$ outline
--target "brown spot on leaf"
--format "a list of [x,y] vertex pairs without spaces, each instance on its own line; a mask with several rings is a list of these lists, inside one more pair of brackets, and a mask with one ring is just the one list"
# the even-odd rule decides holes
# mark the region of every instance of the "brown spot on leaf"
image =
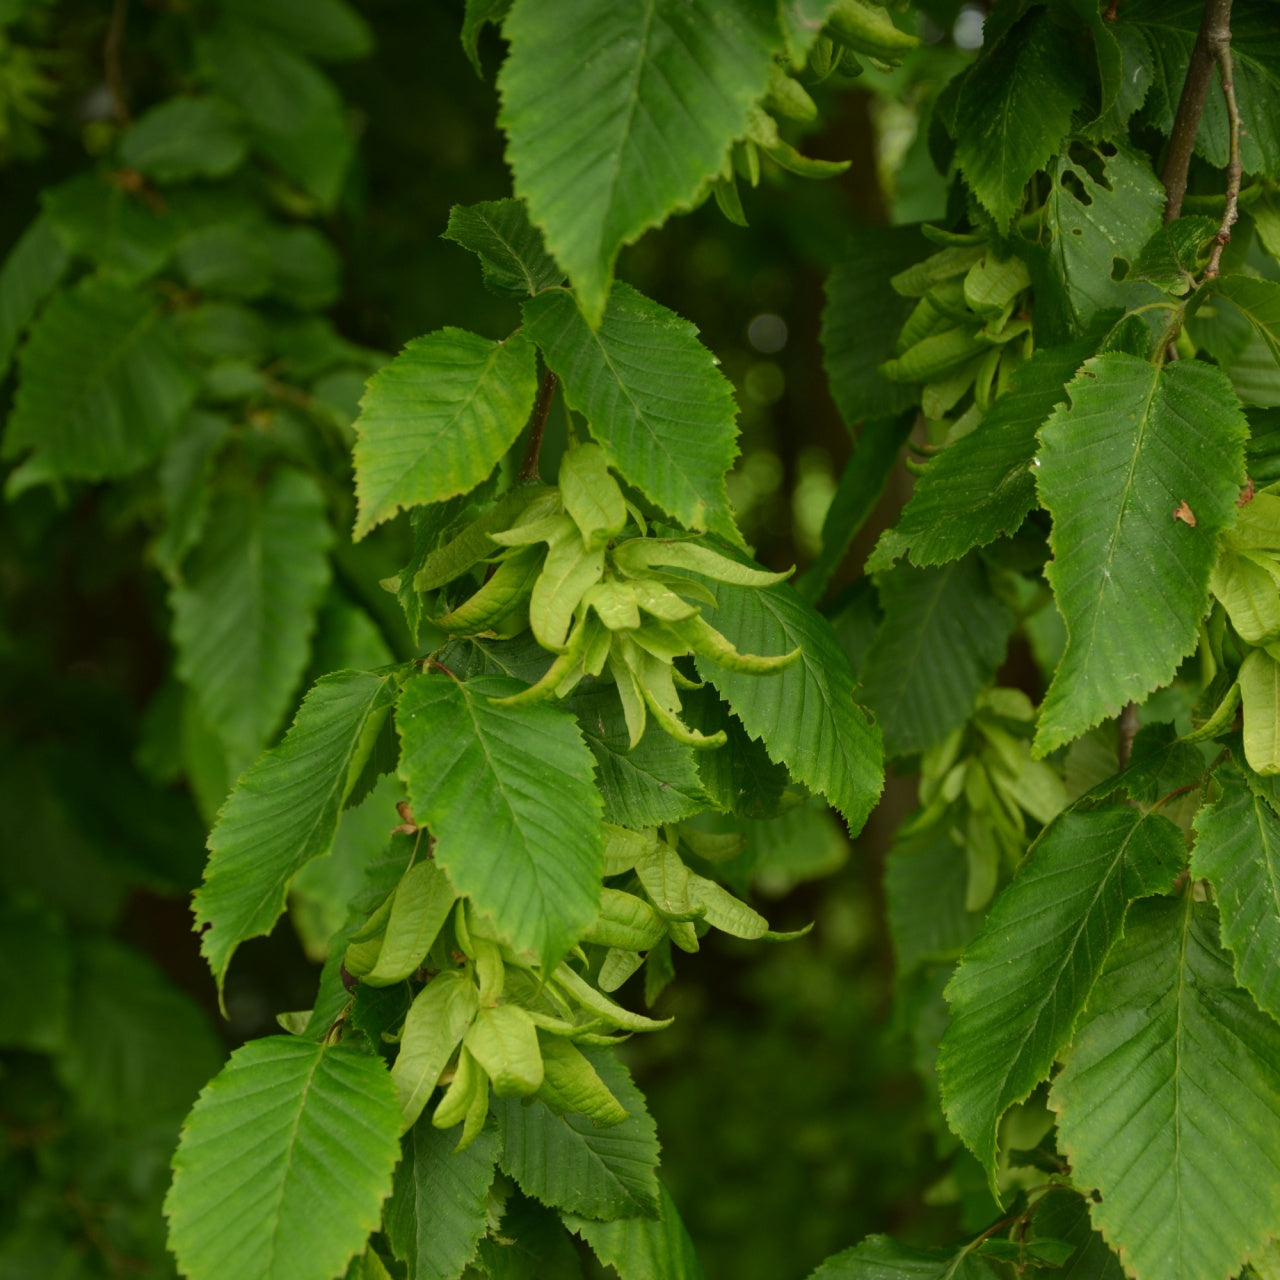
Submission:
[[1181,521],[1191,527],[1195,527],[1197,522],[1194,513],[1184,498],[1172,514],[1173,519]]
[[1243,507],[1252,502],[1255,493],[1254,484],[1251,478],[1246,477],[1246,481],[1236,502],[1237,507]]

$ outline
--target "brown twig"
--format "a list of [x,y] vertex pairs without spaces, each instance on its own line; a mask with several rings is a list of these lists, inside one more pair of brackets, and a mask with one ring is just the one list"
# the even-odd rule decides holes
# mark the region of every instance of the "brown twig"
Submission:
[[1225,31],[1225,39],[1214,48],[1229,122],[1229,157],[1227,169],[1226,199],[1223,216],[1204,275],[1205,280],[1217,276],[1223,251],[1231,236],[1231,230],[1238,216],[1238,207],[1242,178],[1242,167],[1239,144],[1241,121],[1235,94],[1233,59],[1230,44],[1230,28]]
[[1231,0],[1206,0],[1201,24],[1191,56],[1176,114],[1161,177],[1166,193],[1165,224],[1179,218],[1187,186],[1189,168],[1215,65],[1219,64],[1219,50],[1229,49]]
[[111,103],[112,113],[117,123],[122,127],[129,126],[131,119],[125,96],[125,89],[120,57],[122,43],[128,15],[128,0],[114,0],[103,49],[104,79]]
[[529,437],[517,477],[518,481],[539,480],[539,457],[547,420],[557,384],[557,376],[548,368],[543,375],[530,422]]

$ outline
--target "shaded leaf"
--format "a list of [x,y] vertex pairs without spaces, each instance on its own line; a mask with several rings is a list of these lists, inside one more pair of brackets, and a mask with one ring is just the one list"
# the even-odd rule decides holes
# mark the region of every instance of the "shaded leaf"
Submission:
[[588,1243],[602,1263],[614,1268],[621,1280],[705,1280],[705,1275],[692,1242],[668,1190],[659,1184],[659,1217],[632,1217],[603,1222],[594,1222],[571,1215],[565,1215],[566,1225]]
[[858,1245],[830,1258],[811,1274],[810,1280],[988,1280],[993,1274],[986,1263],[967,1251],[925,1251],[907,1247],[886,1236],[872,1235]]
[[1009,1107],[1024,1100],[1048,1073],[1065,1044],[1108,954],[1121,935],[1126,908],[1132,898],[1169,890],[1182,865],[1185,847],[1180,830],[1166,818],[1115,806],[1091,811],[1065,813],[1045,830],[1010,886],[996,898],[980,932],[968,948],[946,991],[952,1016],[941,1043],[938,1066],[947,1121],[981,1161],[993,1185],[999,1121]]
[[224,10],[278,37],[288,46],[318,59],[339,61],[364,57],[373,49],[373,35],[365,21],[347,0],[223,0]]
[[[1123,1257],[1127,1271],[1143,1280],[1191,1280],[1235,1274],[1246,1257],[1260,1249],[1280,1215],[1280,1028],[1235,986],[1230,963],[1219,947],[1214,909],[1187,896],[1135,904],[1124,934],[1093,991],[1049,1100],[1057,1114],[1060,1143],[1071,1163],[1075,1185],[1102,1192],[1091,1211],[1094,1224]],[[1233,1158],[1221,1159],[1226,1142]]]
[[399,1155],[397,1108],[392,1084],[380,1060],[342,1045],[330,1047],[291,1037],[267,1037],[240,1048],[200,1096],[187,1121],[174,1160],[174,1179],[165,1203],[171,1246],[184,1273],[193,1280],[219,1280],[232,1275],[248,1280],[304,1280],[341,1271],[378,1224],[380,1204],[391,1189],[393,1168]]
[[132,286],[158,273],[172,252],[176,231],[173,219],[162,217],[137,194],[109,175],[92,173],[76,177],[43,192],[42,202],[53,227],[69,251],[96,264],[103,273]]
[[523,305],[527,330],[542,350],[547,365],[561,378],[567,405],[586,416],[591,433],[605,449],[612,468],[688,529],[716,531],[732,541],[740,540],[728,504],[725,476],[737,453],[736,408],[730,384],[718,370],[713,356],[697,339],[696,327],[622,283],[613,290],[598,330],[592,331],[572,295],[560,290],[545,293]]
[[547,964],[562,955],[596,916],[602,870],[601,799],[593,783],[593,759],[571,714],[545,703],[505,706],[490,701],[521,691],[520,683],[500,677],[482,677],[463,684],[443,675],[425,674],[408,681],[396,712],[402,744],[401,772],[417,822],[428,824],[437,840],[435,856],[456,889],[494,919],[499,930],[517,950],[532,949]]
[[201,938],[201,948],[220,986],[238,943],[269,932],[284,910],[289,883],[304,865],[330,852],[344,802],[363,765],[396,694],[396,676],[341,671],[320,680],[308,694],[285,738],[247,770],[227,801],[209,838],[210,858],[194,903],[197,926],[210,925]]
[[[1208,580],[1217,552],[1218,533],[1234,519],[1243,472],[1243,444],[1248,427],[1223,373],[1203,363],[1186,360],[1161,367],[1120,352],[1089,360],[1068,388],[1069,406],[1060,405],[1041,429],[1040,465],[1036,474],[1041,500],[1054,517],[1048,578],[1067,629],[1067,647],[1041,709],[1035,752],[1045,754],[1172,678],[1180,661],[1195,648],[1199,622],[1208,606]],[[1195,527],[1172,515],[1185,502],[1194,514]]]
[[705,181],[720,169],[732,141],[746,133],[749,110],[768,84],[772,56],[780,40],[775,16],[765,4],[725,6],[706,0],[649,0],[641,6],[617,5],[607,0],[559,0],[550,14],[545,0],[516,0],[502,28],[511,48],[497,80],[502,102],[499,122],[508,135],[507,159],[514,175],[516,193],[527,201],[532,222],[545,232],[548,247],[578,289],[588,321],[596,326],[603,315],[617,250],[698,197]]
[[47,217],[39,216],[31,222],[13,246],[0,269],[0,379],[5,375],[21,334],[31,320],[40,304],[56,286],[71,258]]
[[446,328],[410,342],[399,356],[370,379],[356,424],[355,467],[359,513],[355,527],[358,538],[402,508],[437,502],[471,491],[487,477],[518,436],[531,412],[537,387],[534,347],[519,333],[501,344],[460,329]]
[[180,182],[200,177],[217,178],[226,176],[240,165],[247,152],[247,141],[229,109],[215,98],[179,96],[167,100],[149,110],[130,127],[121,140],[120,155],[123,162],[146,176],[163,183]]
[[456,205],[451,209],[447,228],[443,236],[476,254],[480,260],[484,284],[499,296],[526,297],[561,283],[564,273],[546,251],[541,235],[531,224],[524,201],[507,199],[466,206]]

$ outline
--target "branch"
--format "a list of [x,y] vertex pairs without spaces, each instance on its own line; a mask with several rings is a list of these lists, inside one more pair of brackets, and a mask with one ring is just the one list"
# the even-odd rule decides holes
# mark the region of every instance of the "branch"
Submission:
[[1166,193],[1165,224],[1170,223],[1180,216],[1195,140],[1205,105],[1213,70],[1224,49],[1229,53],[1231,0],[1206,0],[1201,26],[1191,56],[1171,135],[1170,144],[1161,176]]
[[517,477],[518,481],[539,479],[539,456],[550,408],[557,384],[557,376],[548,368],[544,373],[530,423],[528,442]]
[[1225,39],[1216,50],[1216,58],[1229,121],[1229,157],[1227,171],[1226,199],[1223,216],[1204,275],[1206,279],[1217,276],[1223,251],[1231,236],[1231,229],[1237,218],[1242,175],[1239,141],[1241,123],[1234,87],[1234,73],[1229,29]]

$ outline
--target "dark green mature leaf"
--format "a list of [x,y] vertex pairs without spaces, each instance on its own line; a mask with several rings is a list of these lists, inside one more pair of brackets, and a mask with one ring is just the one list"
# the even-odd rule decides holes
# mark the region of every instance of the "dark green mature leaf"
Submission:
[[561,378],[567,404],[586,416],[591,433],[604,448],[614,469],[666,512],[691,530],[713,530],[732,541],[741,540],[730,512],[724,478],[737,453],[736,407],[731,386],[718,369],[714,357],[697,339],[697,328],[623,283],[614,288],[600,326],[594,332],[569,292],[551,291],[524,304],[525,327],[542,350],[545,362]]
[[1037,481],[1042,502],[1055,517],[1050,543],[1054,557],[1046,571],[1067,629],[1067,647],[1041,709],[1035,751],[1045,754],[1172,678],[1180,661],[1194,649],[1200,620],[1208,607],[1208,578],[1217,553],[1218,533],[1235,519],[1235,501],[1244,478],[1243,445],[1248,426],[1224,374],[1204,363],[1186,360],[1162,367],[1120,352],[1089,360],[1068,388],[1070,406],[1060,405],[1042,428]]
[[197,43],[198,58],[220,96],[243,112],[255,147],[326,209],[337,200],[353,149],[342,102],[332,82],[287,44],[248,23],[228,17],[209,30]]
[[31,320],[40,304],[55,287],[69,263],[70,256],[47,217],[39,216],[31,222],[8,254],[0,271],[0,378],[4,377],[21,334]]
[[366,22],[347,0],[221,0],[224,10],[278,37],[290,47],[318,59],[338,61],[359,58],[368,54],[373,46],[373,36]]
[[538,386],[534,345],[521,333],[498,343],[457,328],[446,328],[410,342],[398,357],[369,380],[356,428],[355,467],[359,511],[356,538],[404,508],[436,502],[469,492],[485,479],[518,436],[531,411]]
[[885,860],[884,885],[889,928],[898,978],[903,978],[927,963],[953,963],[977,931],[982,919],[981,913],[966,910],[969,867],[966,852],[945,827],[937,827],[912,839],[895,844]]
[[220,1066],[225,1052],[204,1011],[148,958],[112,939],[90,937],[76,944],[67,1042],[56,1060],[56,1070],[81,1116],[123,1131],[150,1124],[177,1125],[200,1089]]
[[[1280,35],[1269,0],[1239,0],[1230,14],[1235,92],[1241,121],[1240,148],[1244,171],[1274,176],[1280,169]],[[1170,134],[1203,10],[1198,0],[1138,0],[1125,11],[1124,25],[1131,25],[1148,39],[1153,53],[1153,81],[1145,114],[1164,134]],[[1196,151],[1220,169],[1227,165],[1229,140],[1228,119],[1216,69],[1205,100],[1196,141]]]
[[943,564],[1017,530],[1036,503],[1033,465],[1036,449],[1036,432],[1055,407],[1066,398],[1066,386],[1097,345],[1083,341],[1070,345],[1041,349],[1016,372],[1009,390],[998,399],[975,430],[952,443],[928,464],[896,526],[883,534],[867,564],[868,571],[879,572],[905,553],[917,566]]
[[1092,1228],[1086,1198],[1066,1189],[1056,1189],[1049,1192],[1037,1205],[1033,1222],[1033,1239],[1047,1237],[1076,1247],[1060,1270],[1053,1272],[1054,1280],[1124,1280],[1124,1270],[1115,1254],[1108,1248],[1103,1238]]
[[243,766],[257,754],[277,730],[306,667],[309,640],[317,610],[330,576],[327,552],[334,536],[326,518],[324,497],[314,480],[297,470],[281,470],[262,489],[224,493],[212,508],[207,536],[185,566],[185,581],[171,592],[178,675],[194,691],[206,719]]
[[1104,143],[1094,152],[1079,144],[1058,156],[1048,168],[1053,181],[1036,234],[1035,247],[1028,246],[1027,254],[1037,291],[1037,323],[1046,322],[1064,339],[1081,334],[1104,310],[1137,307],[1158,297],[1150,285],[1122,278],[1161,224],[1165,192],[1146,158]]
[[183,1273],[193,1280],[307,1280],[340,1272],[378,1224],[380,1204],[392,1187],[392,1171],[399,1154],[399,1111],[391,1081],[380,1059],[343,1045],[329,1046],[277,1035],[242,1046],[201,1094],[186,1123],[174,1160],[174,1179],[165,1203],[172,1247]]
[[862,827],[883,786],[881,735],[854,700],[854,681],[848,660],[827,621],[788,587],[751,588],[709,583],[718,601],[709,621],[743,653],[775,655],[801,647],[801,658],[781,672],[762,676],[727,670],[700,656],[696,661],[700,676],[714,684],[752,736],[762,740],[771,759],[784,764],[795,778],[824,795],[844,817],[854,835]]
[[1221,919],[1221,938],[1233,955],[1236,980],[1251,993],[1260,1008],[1280,1020],[1280,970],[1275,961],[1280,952],[1280,818],[1267,802],[1253,794],[1235,769],[1223,769],[1215,775],[1222,787],[1222,798],[1200,810],[1195,821],[1197,839],[1191,860],[1192,875],[1212,882]]
[[858,1245],[828,1259],[811,1275],[810,1280],[990,1280],[993,1274],[986,1263],[967,1251],[923,1251],[905,1246],[886,1236],[872,1235]]
[[547,245],[578,290],[589,324],[598,325],[604,313],[617,251],[674,210],[690,206],[723,163],[731,142],[746,133],[749,110],[768,84],[772,55],[782,40],[772,6],[762,2],[728,6],[709,0],[648,0],[638,5],[618,5],[609,0],[517,0],[503,26],[511,48],[498,79],[502,102],[499,122],[508,134],[507,159],[513,171],[516,193],[527,200],[531,219],[546,235]]
[[1214,908],[1189,896],[1141,903],[1131,909],[1123,942],[1115,949],[1094,989],[1049,1099],[1076,1186],[1102,1192],[1091,1210],[1093,1222],[1139,1280],[1199,1280],[1236,1274],[1246,1256],[1259,1251],[1280,1217],[1280,1028],[1236,987],[1229,960],[1219,946]]
[[530,224],[525,204],[520,200],[507,199],[452,208],[443,237],[476,254],[480,259],[484,284],[499,296],[526,297],[561,283],[564,274],[547,252],[540,233]]
[[1010,610],[991,593],[984,564],[973,555],[941,568],[919,569],[906,565],[897,566],[877,582],[885,615],[863,670],[859,696],[881,721],[886,755],[899,756],[929,748],[968,719],[980,690],[992,681],[1004,655],[1014,620]]
[[240,166],[247,152],[247,141],[230,110],[215,98],[180,96],[165,101],[148,111],[130,127],[121,140],[120,153],[123,162],[144,175],[162,183],[180,182],[198,178],[222,178]]
[[1071,115],[1085,94],[1076,59],[1064,55],[1062,36],[1043,10],[1037,10],[1004,35],[963,80],[955,112],[956,160],[971,189],[995,219],[998,229],[1005,231],[1021,207],[1027,183],[1051,156],[1071,127]]
[[563,955],[597,915],[602,867],[601,798],[593,783],[594,761],[571,714],[545,703],[502,707],[491,700],[519,692],[525,686],[502,677],[483,677],[463,683],[439,674],[425,674],[408,681],[396,712],[402,744],[401,772],[417,822],[428,824],[436,838],[435,856],[457,890],[494,918],[498,928],[516,949],[533,949],[546,965]]
[[654,1217],[660,1212],[661,1194],[656,1172],[659,1150],[655,1126],[645,1107],[644,1099],[624,1066],[606,1049],[582,1049],[606,1087],[629,1113],[626,1121],[597,1130],[586,1117],[573,1112],[559,1117],[539,1099],[503,1098],[494,1100],[502,1137],[501,1167],[530,1195],[546,1204],[586,1218],[608,1220],[641,1216]]
[[887,380],[878,371],[880,364],[896,355],[896,336],[918,301],[898,294],[889,285],[892,277],[928,256],[932,248],[917,227],[860,229],[847,252],[828,276],[821,328],[824,361],[832,396],[847,426],[894,416],[919,402],[919,386]]
[[1261,339],[1274,361],[1280,365],[1280,283],[1242,275],[1221,276],[1212,282],[1208,291],[1210,299],[1224,298],[1242,313]]
[[577,716],[581,731],[596,760],[599,772],[598,782],[604,798],[604,821],[635,829],[657,826],[691,816],[707,807],[708,801],[701,782],[694,750],[651,724],[633,750],[629,745],[629,734],[616,689],[611,685],[581,686],[566,706]]
[[102,273],[131,286],[153,276],[162,268],[173,249],[176,232],[174,221],[161,215],[112,176],[104,173],[82,174],[44,192],[42,203],[56,233],[70,252],[97,265]]
[[72,954],[64,917],[45,905],[30,901],[0,903],[0,1046],[52,1053],[64,1047],[68,1033],[71,984]]
[[500,26],[510,9],[512,0],[465,0],[464,16],[460,37],[463,49],[477,74],[483,76],[479,53],[479,41],[482,30],[489,24]]
[[601,1261],[615,1270],[621,1280],[705,1280],[705,1275],[692,1242],[669,1192],[659,1184],[659,1218],[632,1217],[603,1222],[595,1222],[571,1215],[565,1215],[566,1225],[586,1241]]
[[486,1128],[462,1152],[455,1152],[461,1130],[438,1130],[424,1119],[405,1136],[402,1159],[396,1169],[392,1195],[384,1214],[384,1229],[395,1256],[407,1264],[409,1280],[454,1280],[474,1257],[479,1240],[488,1226],[486,1200],[499,1150],[498,1129]]
[[197,386],[159,307],[134,290],[91,277],[56,296],[33,327],[19,360],[21,377],[5,441],[6,457],[32,447],[50,473],[74,478],[95,479],[125,475],[155,460],[170,441],[193,401]]
[[941,1043],[938,1065],[947,1120],[983,1164],[996,1194],[994,1176],[999,1122],[1008,1107],[1024,1100],[1047,1075],[1064,1045],[1111,948],[1120,937],[1129,900],[1170,889],[1185,857],[1181,830],[1161,815],[1146,815],[1125,805],[1085,812],[1067,812],[1046,829],[1011,885],[995,900],[980,933],[971,944],[946,990],[952,1017]]
[[330,852],[344,802],[360,772],[396,694],[396,675],[341,671],[320,680],[308,694],[285,738],[247,770],[225,805],[209,838],[210,857],[203,885],[193,898],[197,926],[209,925],[200,945],[220,987],[235,947],[248,938],[268,933],[284,910],[288,885],[303,865]]
[[178,437],[169,448],[159,467],[158,477],[166,524],[155,543],[154,552],[159,567],[172,580],[178,576],[181,563],[199,540],[209,510],[213,469],[217,454],[232,432],[230,420],[221,416],[197,410],[189,414]]

